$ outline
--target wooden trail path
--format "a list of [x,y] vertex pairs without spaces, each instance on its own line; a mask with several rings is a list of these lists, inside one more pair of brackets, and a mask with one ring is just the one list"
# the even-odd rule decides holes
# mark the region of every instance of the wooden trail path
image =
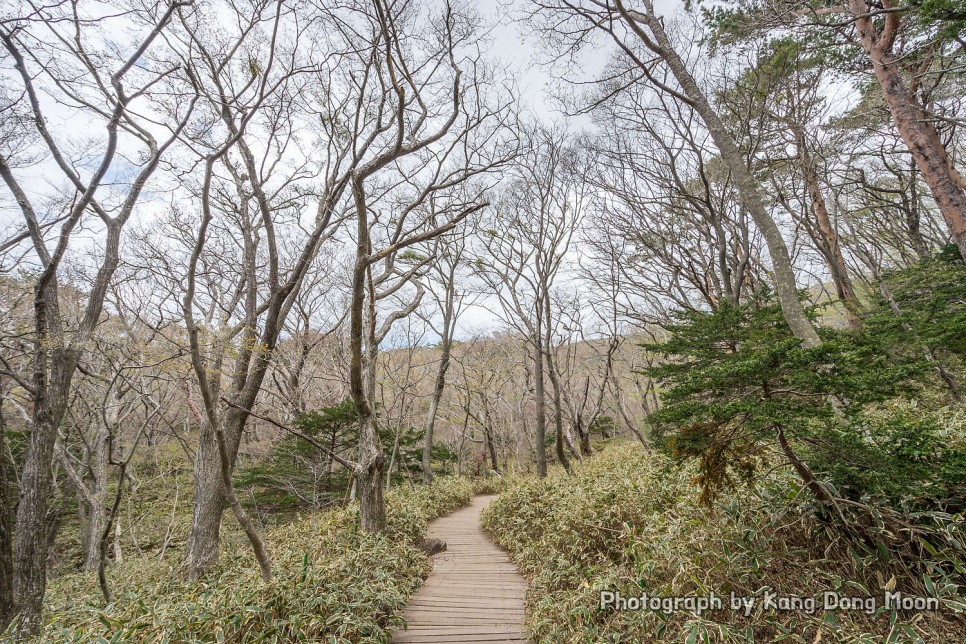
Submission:
[[434,556],[433,571],[420,590],[411,596],[404,615],[409,629],[394,632],[392,641],[401,644],[417,643],[524,642],[524,600],[527,584],[505,552],[492,542],[480,526],[479,513],[496,496],[477,496],[468,506],[431,522],[427,536],[447,542],[447,550]]

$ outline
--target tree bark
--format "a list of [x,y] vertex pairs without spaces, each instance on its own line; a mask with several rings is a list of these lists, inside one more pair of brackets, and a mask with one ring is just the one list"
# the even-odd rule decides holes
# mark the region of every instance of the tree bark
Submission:
[[219,456],[220,471],[223,487],[230,506],[239,524],[249,540],[259,564],[263,581],[267,583],[272,581],[271,561],[267,549],[254,524],[243,508],[234,490],[231,479],[231,472],[233,468],[234,458],[230,459],[223,431],[216,431],[216,437]]
[[444,336],[441,340],[441,355],[427,415],[422,459],[423,481],[425,485],[432,482],[433,475],[432,468],[432,452],[435,423],[439,405],[445,388],[446,374],[449,366],[452,343],[452,334],[450,330],[452,311],[448,307],[443,322],[443,330]]
[[[546,352],[547,370],[551,383],[553,394],[555,433],[555,450],[558,461],[568,473],[572,472],[570,463],[565,451],[560,384],[557,374],[556,367],[551,351],[552,349],[549,336],[549,323],[547,329],[547,337],[544,342],[544,347]],[[549,317],[549,301],[545,308],[547,317]]]
[[373,404],[375,357],[379,349],[374,344],[375,304],[370,272],[371,261],[370,256],[371,250],[364,183],[365,173],[356,170],[352,177],[352,189],[356,210],[357,223],[356,258],[352,276],[349,327],[350,362],[349,366],[350,394],[357,412],[359,427],[359,456],[355,472],[362,530],[368,532],[380,532],[385,528],[386,522],[383,488],[385,457],[379,435],[376,414]]
[[[751,173],[734,139],[712,106],[669,39],[660,20],[654,13],[651,1],[645,0],[646,13],[628,12],[619,0],[617,5],[631,28],[646,45],[663,60],[674,76],[691,106],[703,120],[716,147],[735,180],[744,207],[748,211],[765,240],[772,263],[772,279],[784,317],[794,335],[808,348],[822,344],[820,338],[809,320],[799,299],[795,276],[786,244],[779,228],[766,209],[758,181]],[[646,25],[654,37],[654,41],[643,32],[640,25]]]
[[[195,499],[187,548],[189,579],[196,580],[205,576],[220,557],[220,529],[227,498],[222,469],[217,433],[206,414],[201,421],[199,441],[194,466]],[[230,407],[223,418],[219,416],[215,422],[224,422],[224,440],[230,467],[229,474],[233,470],[241,440],[240,411]]]
[[201,423],[199,442],[194,465],[194,479],[195,497],[187,547],[187,553],[190,581],[202,578],[219,559],[221,518],[225,505],[225,494],[215,434],[210,422],[206,418]]
[[[51,280],[35,294],[35,317],[38,333],[35,342],[35,362],[33,384],[35,389],[33,424],[20,482],[20,490],[15,529],[13,594],[17,611],[15,631],[19,637],[37,634],[42,626],[43,599],[46,587],[46,565],[48,541],[48,504],[51,482],[51,465],[58,430],[66,412],[69,382],[76,366],[76,352],[63,347],[61,338],[53,339],[47,332],[48,297],[53,293],[56,298],[56,288]],[[53,341],[57,345],[49,353],[44,345]]]
[[90,571],[100,570],[101,560],[101,536],[107,523],[106,508],[107,503],[110,450],[110,434],[107,427],[100,424],[98,429],[92,457],[91,470],[93,478],[91,485],[91,498],[87,500],[89,504],[87,516],[85,547],[85,556],[84,569]]
[[[575,424],[575,428],[579,438],[580,450],[582,455],[586,457],[592,456],[593,454],[590,441],[590,427],[584,427],[582,420],[578,418],[577,422]],[[604,438],[608,438],[605,433]]]
[[[5,458],[0,463],[0,632],[4,631],[13,617],[15,609],[13,590],[13,553],[12,510],[10,505],[8,475]],[[6,454],[5,437],[6,429],[2,411],[0,411],[0,454]]]
[[826,487],[815,476],[806,463],[797,456],[787,439],[781,426],[775,428],[778,442],[781,449],[806,486],[818,501],[834,504],[834,499]]
[[383,485],[385,457],[378,434],[375,416],[368,414],[360,420],[360,447],[359,460],[356,471],[356,479],[358,483],[358,497],[360,509],[361,530],[368,532],[380,532],[386,527],[386,520]]
[[[547,476],[547,465],[545,444],[546,440],[546,406],[544,382],[544,368],[543,353],[540,339],[535,337],[534,346],[534,383],[536,412],[535,443],[537,474],[541,479]],[[538,318],[537,330],[539,334],[541,327],[541,323]]]
[[107,547],[112,523],[116,520],[123,492],[124,483],[127,471],[127,461],[123,461],[119,467],[118,482],[114,499],[109,515],[105,518],[102,531],[96,535],[96,541],[99,549],[98,564],[97,568],[99,585],[106,603],[111,603],[115,600],[110,590],[106,574],[107,554]]
[[887,15],[882,33],[878,32],[872,19],[869,15],[870,7],[864,0],[850,0],[849,7],[856,17],[855,24],[862,47],[868,56],[897,129],[929,188],[956,244],[962,257],[966,260],[966,182],[956,169],[941,142],[938,133],[902,79],[897,58],[892,52],[892,45],[898,26],[899,16],[893,13]]
[[493,429],[490,423],[487,423],[484,427],[485,436],[484,436],[491,463],[492,470],[497,473],[499,472],[499,464],[496,451],[493,433]]
[[814,160],[809,150],[804,131],[801,125],[795,122],[788,122],[793,133],[805,185],[811,204],[812,211],[819,234],[816,239],[818,248],[823,255],[838,296],[846,305],[851,314],[858,305],[858,301],[841,248],[839,236],[831,220],[819,179]]

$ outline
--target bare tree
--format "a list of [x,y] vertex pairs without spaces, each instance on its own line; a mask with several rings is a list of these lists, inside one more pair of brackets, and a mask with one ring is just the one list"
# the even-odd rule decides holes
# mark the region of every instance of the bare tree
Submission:
[[520,332],[529,341],[533,370],[536,409],[535,428],[537,475],[546,477],[545,434],[547,404],[544,379],[550,377],[555,415],[556,454],[560,464],[570,467],[565,453],[560,385],[556,370],[552,339],[558,319],[553,296],[554,283],[563,276],[563,267],[586,204],[583,184],[574,168],[577,161],[575,152],[562,130],[538,129],[530,133],[527,148],[517,163],[503,199],[492,212],[492,220],[484,224],[481,251],[474,261],[500,304],[505,321]]
[[623,313],[643,323],[661,323],[669,319],[669,308],[690,309],[719,306],[724,300],[736,303],[766,276],[758,258],[763,250],[761,239],[752,226],[729,171],[717,160],[696,114],[685,105],[651,93],[626,91],[600,108],[606,116],[603,134],[589,143],[597,162],[585,179],[597,189],[593,217],[589,217],[587,246],[614,270],[624,297]]
[[757,140],[752,165],[766,172],[777,196],[776,200],[807,233],[826,266],[837,296],[845,305],[854,324],[859,303],[845,258],[842,243],[825,195],[828,173],[820,140],[821,126],[827,118],[828,109],[822,91],[822,79],[830,70],[818,58],[809,56],[793,44],[785,42],[772,43],[764,42],[751,47],[750,60],[741,70],[736,80],[728,82],[730,89],[720,95],[723,106],[735,120],[748,123],[749,137]]
[[[440,355],[425,423],[425,432],[422,458],[423,482],[429,484],[432,480],[432,452],[437,415],[444,391],[458,319],[467,306],[473,301],[467,288],[463,284],[470,278],[465,269],[469,266],[468,241],[469,226],[464,226],[440,237],[433,253],[434,259],[427,274],[427,289],[434,301],[435,306],[433,312],[423,317],[439,338]],[[439,316],[438,322],[434,316],[437,312]]]
[[[175,2],[162,7],[133,8],[124,16],[125,27],[138,35],[123,46],[104,36],[121,21],[106,14],[92,17],[79,15],[76,4],[59,3],[1,22],[0,33],[10,74],[24,103],[2,106],[5,113],[23,118],[24,134],[42,145],[47,159],[43,171],[61,176],[65,192],[49,204],[37,198],[24,186],[25,174],[18,171],[17,155],[6,146],[0,152],[0,177],[18,205],[30,238],[32,261],[38,268],[33,296],[34,318],[32,373],[20,383],[30,392],[33,405],[31,438],[21,473],[21,494],[17,514],[12,588],[17,604],[16,634],[29,635],[39,631],[46,580],[48,500],[57,430],[66,413],[72,379],[99,323],[108,286],[118,265],[121,234],[135,210],[145,186],[188,121],[195,101],[179,82],[179,67],[138,64],[155,49],[160,35],[182,4]],[[60,307],[61,269],[79,229],[86,226],[97,232],[101,251],[96,279],[89,289],[78,325],[68,332]],[[75,120],[103,126],[102,135],[87,143],[86,154],[76,154],[84,143],[50,125],[47,111],[69,105]],[[120,162],[129,165],[131,178],[126,180],[114,170]],[[48,239],[52,220],[59,220],[56,238]],[[154,114],[170,115],[159,126]],[[4,625],[12,616],[0,616]]]
[[[767,209],[761,185],[752,172],[737,142],[666,31],[663,19],[656,13],[651,0],[642,0],[640,10],[627,7],[619,0],[586,0],[578,2],[537,2],[542,23],[551,34],[571,49],[586,43],[594,32],[606,34],[625,58],[628,70],[619,87],[644,81],[692,108],[701,118],[723,161],[732,175],[743,203],[764,238],[771,261],[772,280],[785,318],[793,333],[807,346],[818,346],[821,342],[799,299],[795,276],[790,255],[781,231]],[[662,64],[671,72],[676,84],[669,84],[654,70]]]
[[[115,308],[116,315],[110,323],[102,324],[92,339],[92,355],[83,366],[83,375],[74,382],[71,406],[55,447],[57,459],[77,492],[84,566],[87,570],[100,571],[105,563],[101,543],[102,535],[109,530],[115,517],[109,506],[111,466],[125,467],[141,438],[159,423],[159,417],[175,392],[161,375],[159,368],[181,356],[177,353],[166,355],[154,350],[152,344],[156,334],[152,329],[124,321],[122,311]],[[115,496],[123,490],[125,479],[120,477],[115,490]],[[127,445],[126,456],[119,456]]]
[[[350,390],[359,418],[360,442],[356,477],[363,531],[381,531],[385,526],[383,487],[385,459],[378,431],[378,420],[374,404],[375,361],[380,343],[394,322],[414,312],[425,289],[418,282],[408,303],[390,312],[378,323],[378,302],[398,293],[423,272],[430,258],[406,250],[447,233],[485,205],[485,182],[475,180],[503,164],[512,152],[502,145],[507,105],[484,97],[488,87],[487,73],[479,64],[475,24],[447,3],[440,16],[423,16],[415,4],[375,1],[366,25],[355,31],[370,35],[372,74],[379,80],[373,100],[380,107],[373,121],[373,136],[380,146],[373,155],[352,171],[351,182],[354,208],[356,256],[352,274],[349,325],[350,361]],[[407,45],[408,38],[421,37],[425,46],[418,50]]]

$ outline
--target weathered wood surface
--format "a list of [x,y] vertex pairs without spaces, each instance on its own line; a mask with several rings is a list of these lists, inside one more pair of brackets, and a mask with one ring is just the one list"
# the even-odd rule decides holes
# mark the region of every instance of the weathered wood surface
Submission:
[[409,629],[395,631],[392,641],[400,644],[421,643],[441,644],[451,642],[524,642],[524,600],[527,584],[504,552],[490,540],[479,524],[479,513],[495,496],[478,496],[466,507],[434,521],[429,526],[428,537],[441,539],[447,543],[447,550],[434,556],[433,571],[421,589],[411,597],[404,615]]

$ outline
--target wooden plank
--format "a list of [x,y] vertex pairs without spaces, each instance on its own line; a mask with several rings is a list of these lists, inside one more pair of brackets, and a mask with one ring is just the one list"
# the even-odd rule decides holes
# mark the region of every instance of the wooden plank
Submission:
[[524,610],[515,600],[509,599],[480,599],[469,597],[452,597],[433,595],[430,596],[422,595],[418,598],[413,599],[409,602],[409,606],[428,606],[476,608],[484,607],[487,608],[501,608],[513,610]]
[[392,641],[401,644],[461,644],[464,642],[487,642],[487,644],[495,644],[498,642],[526,642],[522,635],[509,639],[510,636],[504,635],[474,635],[471,633],[467,634],[435,636],[433,635],[410,635],[408,632],[400,635],[393,635]]
[[438,606],[415,606],[405,611],[404,616],[408,621],[415,621],[419,616],[438,615],[443,619],[471,619],[494,620],[494,613],[499,613],[501,623],[513,623],[518,618],[522,618],[524,614],[523,609],[512,610],[490,607],[475,608]]
[[468,632],[478,634],[515,634],[521,631],[517,625],[496,625],[479,625],[468,628],[448,626],[410,626],[409,632],[415,632],[427,634],[457,634],[461,632]]
[[493,497],[478,497],[467,507],[431,522],[428,535],[447,541],[447,550],[433,557],[433,571],[421,589],[411,597],[403,616],[409,629],[393,632],[393,641],[405,644],[417,643],[472,642],[525,642],[524,627],[524,606],[527,584],[504,551],[491,542],[479,525],[479,513]]
[[415,635],[408,633],[403,634],[393,635],[392,641],[402,644],[416,643],[433,644],[445,644],[461,642],[485,642],[494,644],[497,642],[527,642],[519,632],[515,638],[513,635],[498,635],[463,633],[452,635]]
[[483,608],[493,609],[524,610],[515,600],[507,599],[491,599],[485,598],[481,600],[467,597],[422,596],[409,602],[409,606],[414,607],[431,607],[435,606],[444,607],[452,607],[472,609]]

